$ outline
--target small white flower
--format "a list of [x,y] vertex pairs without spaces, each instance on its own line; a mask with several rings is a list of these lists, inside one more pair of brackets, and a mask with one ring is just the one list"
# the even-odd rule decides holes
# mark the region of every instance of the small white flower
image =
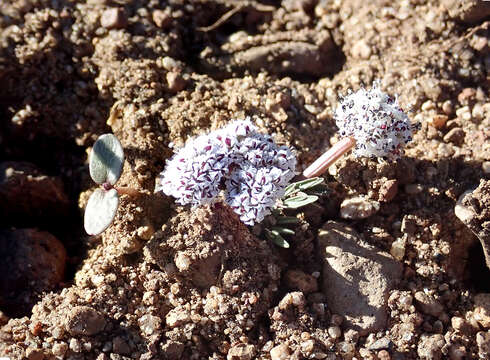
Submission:
[[403,148],[408,142],[412,140],[412,131],[415,126],[411,125],[409,118],[402,110],[399,105],[396,98],[392,98],[379,89],[379,84],[375,83],[371,90],[361,89],[354,93],[350,94],[343,98],[335,113],[336,123],[340,131],[341,137],[348,136],[353,138],[357,141],[354,151],[355,156],[380,157],[386,157],[390,159],[397,159],[403,152]]
[[165,169],[160,175],[155,191],[162,191],[167,195],[176,197],[178,203],[196,205],[211,203],[217,200],[221,190],[225,189],[225,200],[240,217],[243,222],[250,225],[263,220],[265,216],[269,214],[279,198],[283,197],[285,188],[293,177],[296,164],[295,154],[287,146],[277,146],[269,135],[260,134],[250,120],[246,119],[233,121],[225,127],[190,140],[168,161]]

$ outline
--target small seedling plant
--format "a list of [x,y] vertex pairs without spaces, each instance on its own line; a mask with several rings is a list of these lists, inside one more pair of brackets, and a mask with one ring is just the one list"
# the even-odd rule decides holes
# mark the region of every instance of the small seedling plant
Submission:
[[89,235],[98,235],[108,228],[114,219],[119,203],[119,193],[126,191],[122,188],[116,188],[115,185],[121,176],[124,160],[124,151],[117,137],[112,134],[104,134],[99,137],[95,143],[90,154],[89,161],[89,169],[92,180],[101,186],[91,194],[86,207],[84,218],[84,228]]
[[318,176],[322,174],[340,157],[352,149],[355,156],[360,157],[374,157],[392,160],[399,158],[403,153],[404,146],[411,141],[413,131],[419,128],[421,124],[412,124],[399,105],[396,97],[394,98],[381,91],[378,83],[374,83],[371,90],[361,89],[344,97],[337,108],[334,117],[340,133],[341,139],[303,171],[303,175],[307,178]]
[[[178,204],[195,206],[223,201],[231,207],[243,223],[251,226],[262,221],[279,207],[290,208],[297,208],[318,200],[316,196],[298,191],[304,188],[288,185],[295,175],[296,157],[290,147],[277,145],[269,135],[260,133],[255,125],[248,118],[244,120],[234,120],[225,127],[191,139],[168,161],[164,170],[159,176],[155,190],[176,198]],[[278,230],[274,229],[269,232],[276,243],[281,242],[279,235],[275,235]]]

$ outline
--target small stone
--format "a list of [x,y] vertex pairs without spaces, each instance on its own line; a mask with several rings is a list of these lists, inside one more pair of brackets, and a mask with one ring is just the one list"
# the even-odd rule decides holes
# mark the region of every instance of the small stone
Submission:
[[187,82],[186,81],[179,72],[168,72],[166,76],[168,87],[170,91],[174,92],[178,92],[182,90],[186,87]]
[[161,327],[161,318],[150,314],[146,314],[139,319],[138,323],[143,333],[147,335],[151,335],[157,332]]
[[476,336],[476,342],[478,347],[479,353],[479,358],[482,359],[486,359],[490,358],[490,331],[483,332],[482,330],[482,332],[478,332]]
[[346,219],[364,219],[369,217],[375,214],[380,208],[379,202],[368,199],[360,196],[346,199],[342,202],[340,206],[340,214],[341,218]]
[[382,338],[377,340],[369,346],[368,347],[369,350],[375,350],[390,349],[393,345],[393,344],[390,338],[386,337],[384,337]]
[[388,351],[386,350],[382,350],[378,352],[377,357],[378,355],[378,360],[391,360],[391,357]]
[[55,343],[52,348],[52,352],[54,356],[56,356],[63,357],[66,353],[68,349],[68,344],[64,343]]
[[453,112],[453,105],[451,101],[452,100],[446,100],[442,105],[442,111],[447,115],[451,115]]
[[70,343],[69,341],[69,346],[70,350],[76,353],[78,353],[82,351],[82,346],[79,340],[75,338],[71,338]]
[[251,360],[254,358],[256,350],[254,345],[249,344],[245,344],[241,343],[243,344],[238,344],[230,348],[227,355],[227,360]]
[[406,240],[403,238],[398,238],[393,242],[391,246],[390,253],[393,257],[399,261],[402,261],[405,255],[406,247]]
[[127,18],[123,9],[121,8],[109,8],[103,12],[100,20],[101,26],[107,29],[119,29],[124,28],[127,24]]
[[178,269],[183,272],[184,271],[188,270],[190,268],[191,262],[190,258],[183,252],[179,252],[175,255],[174,260],[175,264]]
[[172,328],[177,327],[186,323],[188,323],[192,322],[192,320],[188,311],[181,307],[177,307],[168,312],[166,316],[166,324],[170,327]]
[[473,317],[482,327],[486,329],[490,329],[490,293],[481,293],[476,295],[474,299],[475,303],[475,309],[474,307]]
[[448,120],[448,116],[446,115],[436,114],[438,115],[434,115],[432,118],[431,124],[437,129],[439,129],[439,130],[444,128]]
[[280,344],[271,349],[270,352],[271,360],[286,360],[290,359],[291,352],[287,344]]
[[293,290],[299,290],[305,294],[306,294],[318,291],[317,279],[310,275],[305,273],[300,270],[288,270],[285,274],[285,282],[288,287]]
[[291,306],[299,307],[303,307],[306,303],[306,300],[302,292],[291,292],[291,293],[287,293],[281,300],[278,305],[279,309],[281,310],[285,310]]
[[444,338],[441,334],[437,334],[433,335],[423,334],[420,339],[417,350],[417,353],[421,359],[434,360],[438,360],[442,359],[443,354],[442,353],[442,349],[445,344]]
[[164,11],[159,9],[155,10],[154,10],[152,14],[152,18],[156,26],[162,29],[164,29],[168,28],[172,21],[172,19],[171,15]]
[[484,173],[488,175],[489,173],[490,175],[490,161],[484,161],[482,164],[482,169]]
[[339,339],[342,334],[341,330],[339,326],[331,326],[328,328],[328,332],[329,336],[333,338],[334,339]]
[[435,108],[435,103],[431,100],[426,100],[421,106],[421,110],[426,111],[434,110]]
[[476,90],[472,88],[464,88],[458,95],[458,102],[463,105],[468,105],[469,102],[475,98],[476,94]]
[[149,240],[153,234],[154,233],[154,229],[150,226],[142,226],[137,229],[137,234],[141,239],[145,240]]
[[92,336],[104,330],[106,322],[103,316],[93,308],[86,306],[76,306],[72,308],[67,317],[65,324],[65,330],[73,336]]
[[467,121],[471,120],[471,112],[468,106],[464,106],[456,110],[456,115],[460,120]]
[[379,198],[378,200],[382,202],[390,202],[396,195],[398,191],[398,180],[394,179],[392,179],[384,182],[381,186],[379,192]]
[[[26,358],[29,360],[42,360],[44,359],[44,355],[42,350],[40,349],[32,348],[30,347],[26,349]],[[0,359],[2,359],[1,357]]]
[[424,313],[435,317],[439,317],[443,313],[444,309],[443,305],[433,297],[429,295],[422,291],[419,291],[415,293],[414,297],[416,301],[416,304],[420,311]]
[[460,145],[463,143],[465,136],[465,131],[461,128],[452,128],[443,138],[444,142],[448,143],[452,143],[456,145]]
[[482,120],[484,117],[484,109],[482,104],[478,103],[474,105],[474,106],[471,113],[473,118],[477,120]]
[[328,221],[320,230],[318,236],[318,248],[323,262],[322,289],[327,298],[327,303],[332,313],[339,314],[344,317],[345,327],[357,330],[361,336],[384,328],[388,317],[387,312],[387,299],[390,291],[401,278],[402,266],[388,254],[364,242],[354,230],[346,225],[338,222]]

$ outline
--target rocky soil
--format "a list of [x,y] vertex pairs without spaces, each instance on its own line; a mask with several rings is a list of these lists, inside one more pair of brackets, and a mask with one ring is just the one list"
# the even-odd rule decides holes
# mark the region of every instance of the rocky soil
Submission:
[[[490,3],[485,1],[289,0],[278,1],[216,0],[1,0],[0,13],[0,356],[16,359],[214,359],[239,360],[262,359],[490,359]],[[338,139],[333,113],[340,97],[349,91],[370,86],[377,79],[384,91],[397,96],[412,120],[422,125],[400,161],[386,162],[345,156],[324,174],[329,194],[304,210],[289,213],[301,220],[287,250],[279,248],[241,223],[231,210],[221,205],[191,209],[175,205],[174,200],[153,192],[156,177],[176,148],[190,137],[250,115],[261,130],[296,149],[301,170]],[[86,236],[81,223],[83,209],[94,186],[88,175],[87,155],[98,136],[111,131],[120,139],[127,157],[119,184],[140,190],[139,197],[122,196],[115,222],[99,237]]]

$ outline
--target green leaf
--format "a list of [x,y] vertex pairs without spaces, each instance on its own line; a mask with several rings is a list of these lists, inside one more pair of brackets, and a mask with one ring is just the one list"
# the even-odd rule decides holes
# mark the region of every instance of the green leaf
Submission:
[[276,223],[279,225],[296,224],[300,223],[300,219],[299,219],[295,217],[281,216],[276,219]]
[[289,244],[277,231],[273,230],[265,229],[265,233],[267,238],[270,240],[275,244],[283,248],[289,248],[290,246]]
[[89,235],[98,235],[108,228],[115,216],[119,203],[119,198],[116,190],[114,189],[106,190],[98,188],[91,195],[86,206],[84,218],[84,228]]
[[95,143],[90,154],[89,169],[91,178],[98,184],[102,184],[107,182],[114,186],[121,174],[124,161],[124,151],[117,137],[112,134],[104,134],[99,137]]
[[287,197],[293,193],[293,192],[297,190],[296,187],[296,183],[291,183],[285,188],[285,192],[283,198]]
[[312,188],[323,183],[324,179],[320,177],[315,177],[313,178],[304,180],[296,183],[296,187],[300,190],[304,190]]
[[273,226],[272,231],[275,231],[280,234],[289,235],[294,235],[295,233],[294,231],[288,228],[280,227],[274,227]]
[[282,201],[285,208],[296,209],[305,206],[314,202],[318,200],[319,198],[320,197],[313,195],[301,194]]

